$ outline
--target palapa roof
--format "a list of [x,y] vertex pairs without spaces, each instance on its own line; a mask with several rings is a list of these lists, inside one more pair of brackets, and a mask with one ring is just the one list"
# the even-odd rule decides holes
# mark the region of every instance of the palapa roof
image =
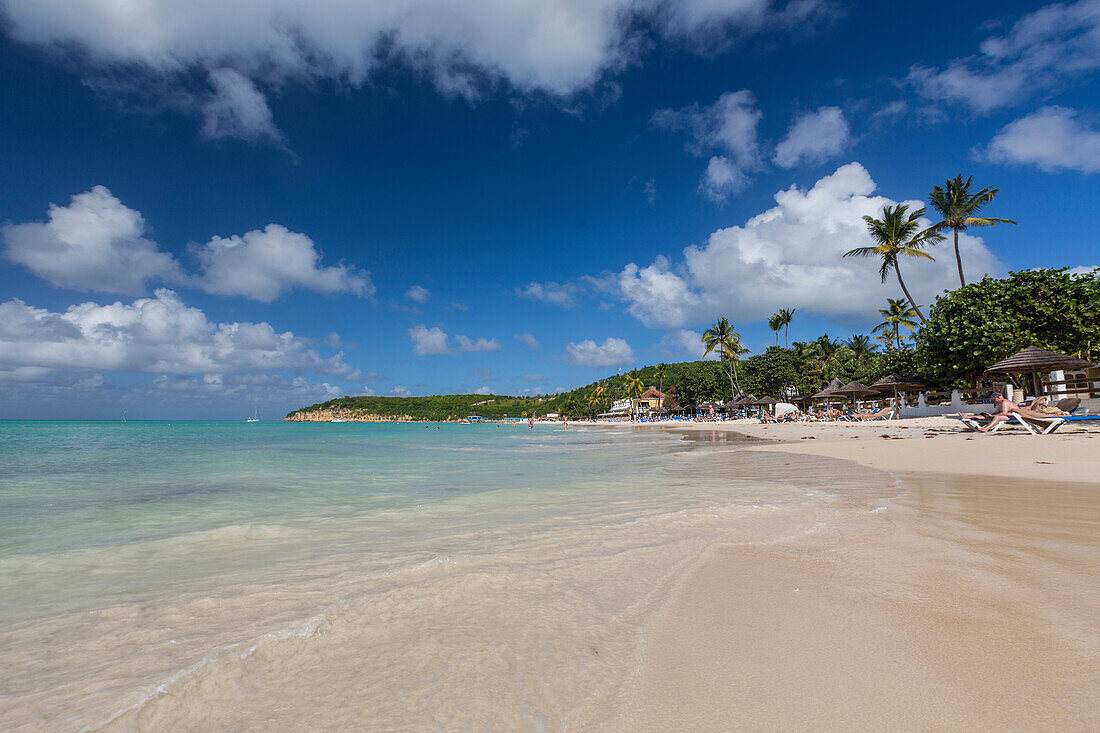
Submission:
[[870,386],[873,388],[882,390],[891,389],[922,388],[929,388],[933,385],[919,376],[891,374],[877,381]]
[[835,395],[834,389],[835,390],[843,385],[840,380],[835,377],[823,390],[811,396],[811,399],[819,399]]
[[867,395],[879,393],[877,389],[873,389],[856,381],[854,381],[833,390],[833,394],[845,394],[858,395],[863,394]]
[[1061,369],[1082,369],[1094,366],[1090,362],[1071,356],[1052,351],[1045,350],[1034,346],[1029,346],[1011,356],[996,363],[985,370],[985,375],[1051,371]]
[[774,398],[768,397],[763,397],[754,401],[754,404],[759,405],[768,405],[775,404],[778,402]]
[[640,399],[651,398],[664,399],[668,397],[668,395],[664,394],[654,387],[649,387],[644,393],[640,395]]

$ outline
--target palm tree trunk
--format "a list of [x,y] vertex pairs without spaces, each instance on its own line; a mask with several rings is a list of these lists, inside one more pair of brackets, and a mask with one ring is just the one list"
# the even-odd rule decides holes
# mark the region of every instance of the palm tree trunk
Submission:
[[785,348],[789,348],[789,322],[784,324],[784,328]]
[[954,249],[960,281],[960,286],[963,287],[966,285],[959,248],[958,229],[954,229]]
[[[926,319],[913,299],[906,286],[901,275],[899,263],[895,260],[894,267],[896,273],[902,290],[910,304],[920,318],[922,322],[926,322]],[[961,272],[961,263],[960,265],[960,274]]]

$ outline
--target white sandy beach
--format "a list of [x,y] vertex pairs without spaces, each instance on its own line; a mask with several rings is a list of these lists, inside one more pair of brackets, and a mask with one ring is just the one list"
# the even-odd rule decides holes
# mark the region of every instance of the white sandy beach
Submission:
[[1020,434],[974,435],[939,417],[898,422],[765,425],[745,422],[695,424],[673,429],[715,435],[728,431],[794,442],[759,445],[740,449],[821,456],[820,471],[843,474],[852,461],[892,473],[901,481],[898,496],[855,499],[848,520],[814,533],[772,545],[713,547],[678,584],[659,618],[648,628],[637,674],[623,700],[617,723],[620,730],[1095,730],[1100,724],[1100,627],[1100,446],[1098,433],[1083,431],[1047,436]]

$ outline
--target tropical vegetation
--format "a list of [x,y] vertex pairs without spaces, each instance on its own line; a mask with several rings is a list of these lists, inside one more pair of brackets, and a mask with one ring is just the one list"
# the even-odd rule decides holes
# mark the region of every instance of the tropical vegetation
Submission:
[[936,227],[922,228],[919,220],[927,213],[925,208],[918,209],[908,214],[908,206],[904,204],[894,206],[884,205],[882,219],[864,216],[868,232],[875,245],[856,248],[845,253],[843,257],[881,257],[880,273],[881,281],[885,283],[891,271],[893,271],[906,298],[923,322],[924,317],[905,284],[900,269],[899,257],[921,258],[934,261],[933,257],[922,249],[927,246],[933,245],[945,238]]
[[952,179],[948,179],[943,187],[934,185],[928,196],[929,203],[941,215],[942,220],[933,226],[937,229],[952,229],[954,234],[954,251],[961,288],[966,285],[959,245],[959,232],[972,227],[989,227],[1003,223],[1014,224],[1018,223],[1010,219],[976,216],[983,207],[994,200],[999,193],[999,189],[991,186],[982,189],[975,193],[971,193],[972,177],[968,177],[964,183],[961,174]]

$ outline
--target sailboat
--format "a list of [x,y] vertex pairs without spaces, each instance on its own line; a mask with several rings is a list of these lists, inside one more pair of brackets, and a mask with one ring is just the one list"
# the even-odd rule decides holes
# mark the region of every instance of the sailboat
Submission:
[[258,411],[258,406],[256,406],[252,415],[246,419],[246,422],[251,423],[256,422],[260,422]]

